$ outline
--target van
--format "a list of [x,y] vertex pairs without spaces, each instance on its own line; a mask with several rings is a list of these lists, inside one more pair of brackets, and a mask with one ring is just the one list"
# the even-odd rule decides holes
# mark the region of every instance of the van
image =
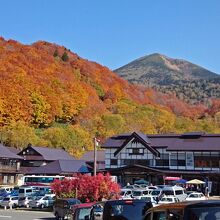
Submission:
[[182,202],[170,204],[163,204],[156,207],[154,207],[148,210],[145,214],[144,220],[157,220],[161,219],[166,220],[216,220],[220,218],[220,200],[208,200],[204,201],[200,201]]
[[18,196],[20,197],[24,197],[33,195],[36,191],[36,188],[34,187],[29,187],[23,186],[25,187],[19,187]]
[[111,200],[105,202],[103,213],[103,219],[106,220],[126,219],[127,220],[142,220],[146,211],[150,208],[152,207],[152,206],[151,202],[147,202],[143,200]]
[[164,187],[162,191],[163,191],[162,194],[166,196],[172,196],[176,197],[179,201],[184,201],[186,199],[187,195],[182,187],[178,186],[173,186],[169,187]]
[[57,219],[61,219],[70,218],[72,214],[72,208],[74,205],[82,203],[77,199],[73,198],[60,198],[56,200],[55,201],[53,207],[53,212],[56,218]]

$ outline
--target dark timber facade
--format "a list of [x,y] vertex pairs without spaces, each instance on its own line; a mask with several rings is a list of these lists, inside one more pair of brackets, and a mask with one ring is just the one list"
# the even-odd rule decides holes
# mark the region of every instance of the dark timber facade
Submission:
[[117,175],[122,184],[131,183],[135,180],[142,178],[156,184],[163,184],[165,176],[174,176],[188,179],[199,178],[199,179],[212,182],[212,190],[213,194],[220,195],[220,134],[207,134],[199,132],[180,134],[147,135],[140,133],[133,132],[128,134],[123,134],[109,138],[102,146],[106,149],[105,154],[105,166],[113,175]]

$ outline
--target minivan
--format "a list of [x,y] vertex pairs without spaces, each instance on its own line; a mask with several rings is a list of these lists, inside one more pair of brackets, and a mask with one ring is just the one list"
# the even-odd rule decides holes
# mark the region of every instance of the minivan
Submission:
[[172,196],[176,197],[179,201],[184,201],[186,199],[187,195],[182,187],[178,186],[173,186],[169,187],[165,187],[161,190],[163,191],[162,194],[166,196]]
[[153,220],[157,219],[170,220],[215,220],[220,219],[220,200],[205,200],[203,201],[198,201],[182,202],[170,204],[165,204],[152,208],[147,211],[145,215],[144,220]]
[[25,187],[20,187],[18,192],[18,196],[20,197],[24,197],[33,195],[34,194],[36,190],[35,187],[31,187],[23,186]]

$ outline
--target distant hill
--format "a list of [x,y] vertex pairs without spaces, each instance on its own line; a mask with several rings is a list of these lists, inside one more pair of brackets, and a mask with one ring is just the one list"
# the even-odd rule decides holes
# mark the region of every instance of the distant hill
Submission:
[[195,103],[202,102],[207,104],[209,98],[220,98],[220,75],[219,75],[187,61],[180,59],[173,59],[163,55],[156,53],[146,56],[145,56],[133,61],[122,67],[115,70],[114,72],[125,79],[133,83],[141,84],[158,90],[166,93],[169,92],[175,93],[177,97],[188,102],[193,104]]

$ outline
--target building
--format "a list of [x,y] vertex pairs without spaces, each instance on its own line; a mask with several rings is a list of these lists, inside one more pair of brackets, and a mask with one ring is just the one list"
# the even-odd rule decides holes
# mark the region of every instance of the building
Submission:
[[16,185],[17,182],[19,177],[20,171],[20,164],[23,158],[19,156],[12,152],[11,151],[9,148],[1,144],[0,145],[0,185],[4,185],[2,184],[9,185]]
[[81,173],[91,173],[91,169],[86,163],[86,161],[81,160],[77,160],[71,159],[73,160],[57,160],[50,163],[44,166],[38,167],[36,167],[32,169],[27,173],[25,174],[34,175],[58,175],[69,176],[71,177],[76,174]]
[[71,160],[76,159],[69,154],[69,153],[62,149],[53,148],[47,147],[42,147],[32,146],[30,145],[18,153],[18,155],[24,158],[21,165],[23,169],[29,170],[28,168],[43,166],[51,162],[58,160]]
[[[97,171],[102,170],[106,169],[105,168],[105,151],[103,150],[97,150],[96,153],[97,157],[95,158],[97,158],[96,162],[97,166]],[[81,160],[87,161],[86,162],[90,167],[94,168],[94,151],[88,151],[84,153],[80,159]]]
[[198,178],[208,182],[209,180],[212,184],[213,193],[220,195],[220,134],[207,134],[199,132],[195,132],[180,134],[147,135],[141,133],[132,132],[134,133],[124,134],[111,137],[105,142],[103,146],[106,150],[105,155],[105,168],[110,171],[112,175],[117,175],[122,184],[131,183],[138,179],[143,179],[156,184],[163,184],[166,176],[174,176],[187,179]]

